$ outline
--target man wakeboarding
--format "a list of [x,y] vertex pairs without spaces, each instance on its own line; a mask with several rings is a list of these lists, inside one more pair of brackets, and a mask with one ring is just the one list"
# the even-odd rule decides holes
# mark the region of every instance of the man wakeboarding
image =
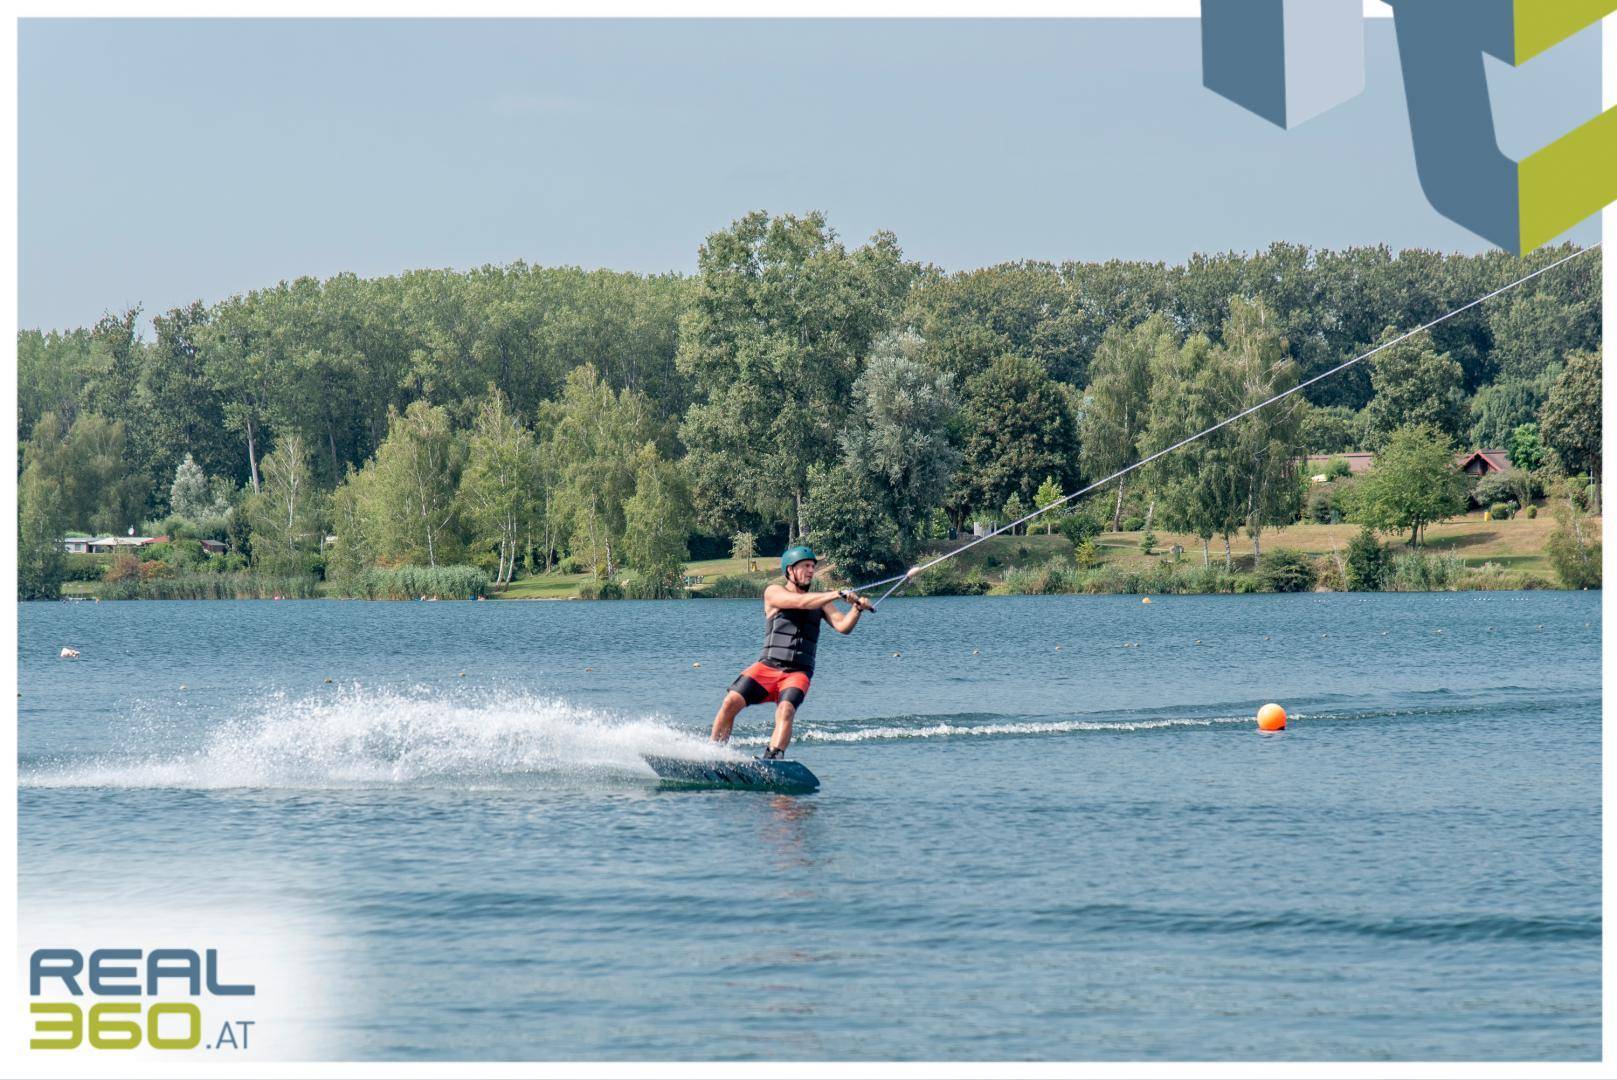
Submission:
[[[770,583],[763,596],[766,632],[760,659],[742,672],[727,691],[714,720],[711,739],[715,744],[728,742],[736,715],[747,706],[777,700],[774,730],[763,758],[781,758],[790,741],[794,715],[809,689],[822,620],[844,635],[852,631],[863,611],[875,610],[870,601],[849,590],[809,591],[818,565],[816,555],[808,546],[798,545],[788,548],[780,558],[786,584]],[[832,607],[839,598],[852,606],[847,611]]]

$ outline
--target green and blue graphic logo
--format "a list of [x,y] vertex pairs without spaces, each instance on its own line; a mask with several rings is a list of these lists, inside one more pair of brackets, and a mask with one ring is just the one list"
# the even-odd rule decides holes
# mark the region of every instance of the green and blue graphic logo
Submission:
[[218,950],[109,948],[93,950],[87,957],[75,948],[43,948],[32,951],[29,963],[29,1008],[32,1030],[29,1045],[31,1050],[74,1050],[85,1046],[100,1050],[133,1050],[144,1046],[158,1050],[248,1050],[254,1019],[241,1019],[240,1010],[232,1010],[226,1018],[205,1019],[201,1005],[215,999],[234,1002],[256,995],[254,985],[225,983],[220,976]]
[[[1393,10],[1418,172],[1426,197],[1441,214],[1517,255],[1536,248],[1617,200],[1617,109],[1609,109],[1518,161],[1500,151],[1486,78],[1484,53],[1517,67],[1617,10],[1617,0],[1387,0]],[[1280,126],[1290,128],[1357,95],[1365,87],[1361,0],[1202,0],[1204,86]]]

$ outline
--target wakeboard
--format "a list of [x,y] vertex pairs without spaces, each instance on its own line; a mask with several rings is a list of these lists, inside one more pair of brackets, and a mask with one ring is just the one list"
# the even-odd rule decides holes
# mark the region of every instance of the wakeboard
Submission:
[[755,758],[750,760],[699,760],[681,759],[645,754],[644,758],[661,779],[664,786],[686,788],[719,788],[776,792],[790,794],[809,794],[819,789],[819,779],[805,766],[796,760]]

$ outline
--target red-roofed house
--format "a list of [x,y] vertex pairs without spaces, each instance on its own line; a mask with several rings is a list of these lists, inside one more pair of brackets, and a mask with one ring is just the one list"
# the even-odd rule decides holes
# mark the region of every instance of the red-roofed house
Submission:
[[1495,473],[1501,473],[1509,470],[1512,466],[1506,451],[1495,449],[1482,449],[1458,455],[1457,460],[1458,467],[1467,474],[1475,477]]

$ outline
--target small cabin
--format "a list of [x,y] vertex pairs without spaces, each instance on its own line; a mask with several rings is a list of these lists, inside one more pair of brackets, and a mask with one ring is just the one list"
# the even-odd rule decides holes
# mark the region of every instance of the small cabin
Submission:
[[1469,476],[1478,477],[1494,473],[1502,473],[1508,471],[1512,465],[1506,451],[1495,449],[1483,449],[1460,455],[1458,463],[1460,469]]

